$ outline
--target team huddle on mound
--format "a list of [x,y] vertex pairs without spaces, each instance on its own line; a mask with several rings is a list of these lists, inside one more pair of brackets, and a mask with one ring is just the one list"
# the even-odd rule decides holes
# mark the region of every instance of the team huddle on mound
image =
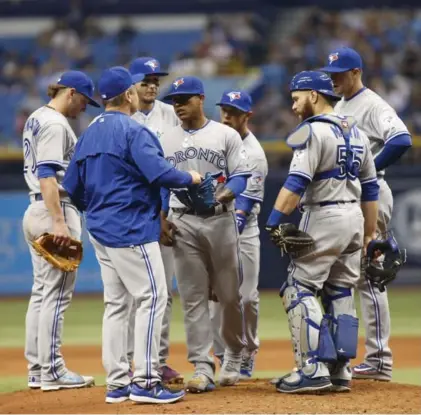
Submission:
[[[93,98],[94,84],[88,76],[78,71],[67,71],[47,90],[52,100],[29,116],[23,132],[24,173],[30,192],[30,203],[22,223],[33,262],[34,282],[26,319],[26,357],[28,361],[28,386],[46,391],[92,386],[95,379],[69,371],[60,352],[64,313],[72,299],[77,267],[81,260],[81,219],[84,223],[100,266],[104,290],[102,358],[107,377],[106,402],[173,403],[185,397],[184,389],[191,393],[210,392],[216,388],[216,361],[220,364],[219,385],[226,388],[252,376],[259,345],[258,337],[260,237],[258,223],[268,166],[263,149],[247,125],[252,113],[252,99],[245,90],[225,90],[219,102],[221,122],[208,119],[204,111],[205,90],[201,80],[191,75],[174,79],[165,97],[172,105],[157,100],[161,77],[168,76],[155,58],[136,58],[128,68],[113,67],[103,72],[97,86],[105,109],[77,139],[66,118],[76,118],[89,105],[100,106]],[[393,280],[406,258],[387,226],[392,214],[393,197],[384,177],[385,168],[397,161],[411,145],[411,135],[394,110],[371,90],[362,86],[362,60],[355,50],[343,47],[329,54],[327,66],[318,71],[303,71],[294,76],[290,84],[292,108],[301,123],[285,140],[294,151],[289,172],[265,226],[274,244],[291,259],[287,277],[280,291],[290,328],[296,367],[289,374],[273,380],[278,393],[350,392],[352,377],[390,381],[393,356],[389,347],[390,321],[386,284]],[[188,380],[168,365],[173,276],[175,275],[183,311],[189,362],[194,365],[194,375]],[[358,324],[353,295],[354,288],[359,290],[366,333],[366,361],[351,368],[350,361],[357,356]],[[303,214],[298,228],[291,223],[290,214],[298,208]]]

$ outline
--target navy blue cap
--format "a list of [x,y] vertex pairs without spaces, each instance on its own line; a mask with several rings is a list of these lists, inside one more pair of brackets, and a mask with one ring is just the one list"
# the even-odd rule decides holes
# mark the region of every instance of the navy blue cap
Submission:
[[133,75],[125,68],[121,66],[117,66],[104,70],[98,82],[98,87],[101,98],[105,100],[109,100],[121,94],[127,90],[133,85],[143,79],[144,75],[143,74]]
[[302,71],[293,77],[290,83],[290,92],[301,90],[313,90],[318,92],[324,95],[330,96],[339,100],[341,98],[335,94],[332,80],[328,75],[323,72],[317,71]]
[[89,104],[95,107],[101,107],[98,103],[93,100],[94,89],[94,84],[91,78],[84,73],[80,71],[72,71],[74,70],[63,73],[57,81],[57,84],[70,88],[74,88],[78,93],[84,96],[89,100]]
[[138,74],[160,76],[167,76],[169,72],[162,71],[159,61],[152,57],[141,57],[132,61],[129,67],[129,69],[132,74]]
[[225,90],[220,100],[216,105],[222,106],[223,105],[230,106],[238,109],[244,112],[251,112],[252,108],[252,100],[250,95],[246,91],[242,90]]
[[328,57],[328,61],[327,66],[319,69],[322,71],[332,73],[339,73],[349,71],[353,69],[362,69],[362,59],[360,55],[353,49],[348,47],[342,47],[331,52]]
[[199,78],[192,76],[182,77],[178,78],[171,84],[170,89],[168,93],[165,97],[165,99],[178,95],[204,95],[204,87],[202,82]]

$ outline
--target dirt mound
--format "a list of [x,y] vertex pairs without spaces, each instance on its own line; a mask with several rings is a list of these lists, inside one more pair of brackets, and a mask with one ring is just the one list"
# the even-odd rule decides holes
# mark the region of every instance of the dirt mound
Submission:
[[128,402],[120,404],[108,405],[104,403],[105,393],[105,387],[54,392],[28,391],[22,391],[9,394],[0,395],[0,413],[102,413],[106,414],[129,413],[163,413],[167,414],[178,413],[306,413],[310,414],[317,413],[419,413],[421,409],[421,387],[417,386],[370,381],[354,381],[351,393],[297,396],[277,393],[272,385],[266,380],[259,379],[242,383],[234,387],[219,388],[214,392],[196,395],[188,394],[183,401],[170,405],[141,405]]

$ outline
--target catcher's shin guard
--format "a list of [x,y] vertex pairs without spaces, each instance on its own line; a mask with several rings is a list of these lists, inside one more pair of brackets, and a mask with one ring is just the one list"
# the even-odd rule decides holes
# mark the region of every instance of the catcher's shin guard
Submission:
[[357,353],[358,333],[358,320],[356,317],[356,311],[352,294],[352,290],[348,288],[336,286],[330,283],[325,283],[321,296],[324,308],[330,321],[330,329],[334,342],[338,358],[337,362],[329,365],[329,369],[331,376],[331,380],[334,387],[333,391],[342,392],[350,391],[350,382],[352,378],[352,373],[350,367],[350,359],[355,358]]
[[345,361],[355,358],[357,353],[358,333],[358,318],[356,318],[356,312],[351,289],[343,287],[336,286],[330,283],[325,283],[322,294],[322,302],[327,315],[331,322],[330,328],[338,356],[338,360]]
[[302,371],[307,377],[314,378],[329,376],[329,372],[326,365],[322,360],[329,361],[335,358],[335,353],[328,329],[326,331],[326,325],[322,322],[323,318],[319,303],[315,297],[315,292],[310,288],[294,280],[285,283],[281,289],[280,295],[283,300],[284,307],[287,313],[292,340],[296,367]]

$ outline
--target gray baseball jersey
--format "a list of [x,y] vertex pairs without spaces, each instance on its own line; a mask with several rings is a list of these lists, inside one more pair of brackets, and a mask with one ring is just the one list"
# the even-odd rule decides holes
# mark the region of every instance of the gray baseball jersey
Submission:
[[[359,93],[350,99],[343,98],[335,105],[335,110],[338,114],[351,116],[355,118],[358,124],[358,128],[364,132],[369,138],[371,145],[371,150],[374,158],[379,154],[386,143],[395,137],[402,134],[409,134],[408,129],[392,107],[373,91],[367,88],[363,88]],[[384,175],[383,171],[379,174]]]
[[[371,148],[374,158],[378,155],[386,143],[400,134],[409,134],[408,129],[392,107],[373,91],[367,88],[363,88],[349,100],[342,98],[335,107],[335,111],[343,115],[351,115],[357,120],[359,129],[366,133],[371,143]],[[380,375],[387,376],[390,380],[392,369],[392,354],[388,344],[390,335],[390,315],[387,295],[387,291],[381,292],[375,287],[371,286],[365,279],[361,278],[359,288],[362,316],[365,325],[366,339],[366,349],[365,362],[378,371]],[[384,175],[384,171],[378,172],[380,189],[379,202],[378,232],[382,234],[386,231],[392,215],[393,205],[393,197],[390,189],[385,180],[381,179]]]
[[[366,135],[356,127],[351,128],[350,144],[354,154],[354,161],[359,167],[359,176],[351,180],[346,180],[347,174],[344,169],[346,147],[344,137],[336,137],[332,131],[332,125],[324,122],[312,122],[312,136],[305,149],[295,150],[290,167],[290,173],[312,180],[301,199],[301,205],[316,205],[322,202],[333,201],[359,201],[361,197],[361,183],[377,179],[370,149],[370,144]],[[317,174],[339,168],[338,176],[324,179],[313,180]]]
[[[183,210],[184,206],[173,194],[170,200],[170,218],[178,227],[181,237],[177,239],[173,249],[178,287],[184,312],[188,351],[188,360],[195,365],[195,373],[201,373],[213,380],[214,374],[214,363],[209,353],[213,338],[210,328],[211,323],[208,310],[208,288],[210,284],[219,299],[222,310],[221,334],[226,346],[226,359],[241,358],[241,352],[244,346],[243,337],[243,315],[239,289],[242,276],[239,253],[239,243],[233,203],[228,204],[228,212],[219,212],[213,216],[203,216],[181,213],[178,209]],[[208,121],[200,130],[186,131],[180,126],[164,132],[161,141],[167,160],[182,171],[195,170],[201,174],[222,172],[227,179],[248,173],[247,156],[240,136],[234,129],[214,121]]]
[[138,110],[132,117],[134,120],[143,125],[146,125],[151,131],[157,135],[158,139],[160,139],[164,131],[170,127],[176,126],[180,124],[180,121],[176,115],[172,106],[161,101],[155,99],[154,105],[151,111],[146,114]]
[[[28,243],[33,265],[34,282],[26,318],[26,332],[25,355],[28,361],[29,383],[33,380],[41,377],[42,381],[49,381],[56,380],[67,372],[63,358],[60,351],[64,313],[69,305],[71,300],[76,278],[76,272],[64,273],[48,263],[33,250],[30,242],[45,232],[52,232],[52,218],[43,200],[38,196],[41,192],[38,177],[38,168],[43,165],[57,166],[56,179],[62,192],[61,183],[66,169],[73,154],[76,137],[67,120],[62,114],[49,107],[44,106],[32,113],[26,122],[23,133],[24,169],[24,176],[30,192],[31,203],[25,213],[23,220],[23,228],[25,237]],[[81,239],[81,223],[79,213],[66,196],[60,193],[61,205],[66,223],[73,237]]]
[[[258,328],[259,300],[258,284],[260,265],[260,245],[258,221],[258,216],[264,196],[264,190],[265,180],[268,173],[268,165],[265,153],[261,145],[253,133],[250,132],[243,140],[243,144],[248,157],[250,168],[252,175],[248,180],[247,187],[241,195],[256,202],[249,216],[242,234],[240,236],[240,251],[243,273],[243,281],[240,288],[244,307],[246,348],[249,358],[259,349]],[[225,347],[224,343],[220,335],[221,310],[218,302],[210,302],[210,306],[214,340],[213,341],[213,348],[215,356],[223,356]]]
[[32,113],[25,124],[23,134],[24,168],[24,177],[30,191],[30,195],[40,193],[40,187],[38,177],[38,167],[44,165],[50,165],[55,166],[60,170],[57,170],[56,177],[60,190],[64,190],[61,186],[65,171],[73,154],[77,139],[66,118],[62,114],[47,106],[43,106]]
[[[165,365],[167,359],[169,354],[169,335],[172,305],[172,286],[174,274],[174,262],[172,248],[160,245],[165,272],[168,298],[163,320],[162,327],[160,345],[160,366]],[[180,124],[180,120],[177,117],[172,106],[155,99],[153,109],[148,114],[138,111],[131,117],[137,122],[149,128],[160,139],[163,133],[166,129],[174,127]],[[128,328],[128,361],[131,366],[134,354],[134,335],[136,308],[132,306]]]

